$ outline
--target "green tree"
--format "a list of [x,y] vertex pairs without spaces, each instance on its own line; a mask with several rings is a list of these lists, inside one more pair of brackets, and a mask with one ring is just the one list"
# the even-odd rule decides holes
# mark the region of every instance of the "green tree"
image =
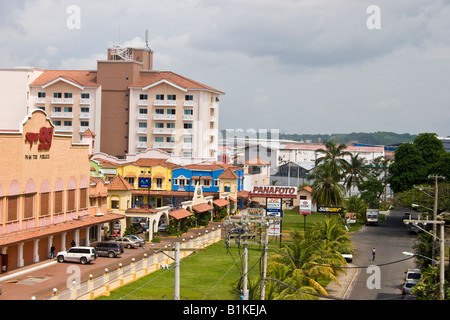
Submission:
[[435,164],[439,160],[442,155],[446,153],[445,149],[441,140],[437,138],[437,134],[433,133],[421,133],[415,138],[414,143],[420,152],[423,159],[427,165]]
[[314,176],[315,180],[312,186],[312,199],[313,203],[320,205],[341,206],[343,202],[345,191],[344,186],[340,183],[335,174],[334,168],[333,164],[329,163],[325,163],[314,168],[313,178]]
[[384,189],[382,183],[378,180],[374,178],[370,178],[359,185],[358,188],[360,192],[360,197],[368,204],[370,208],[378,208],[379,204],[379,199],[380,197],[383,193]]
[[324,144],[327,149],[319,149],[315,151],[320,156],[316,158],[315,163],[316,168],[321,165],[329,165],[333,176],[335,180],[339,181],[343,178],[343,174],[349,170],[349,163],[343,158],[346,156],[352,156],[351,152],[345,151],[348,145],[342,144],[338,145],[333,141],[329,141]]
[[350,192],[351,197],[351,188],[356,187],[364,181],[367,177],[368,171],[363,159],[359,157],[359,153],[351,157],[350,161],[348,164],[348,168],[346,173],[345,182],[346,189]]
[[389,176],[388,180],[393,191],[396,192],[400,192],[412,188],[416,184],[425,182],[427,177],[427,172],[425,166],[425,162],[422,157],[419,149],[413,143],[403,143],[395,152],[395,160],[389,169]]

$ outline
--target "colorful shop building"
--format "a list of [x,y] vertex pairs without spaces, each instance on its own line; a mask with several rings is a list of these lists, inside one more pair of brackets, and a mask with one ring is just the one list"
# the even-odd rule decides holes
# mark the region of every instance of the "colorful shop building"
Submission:
[[108,213],[105,206],[106,192],[104,187],[90,180],[89,145],[73,143],[70,135],[55,134],[55,127],[44,110],[36,109],[27,115],[17,130],[0,131],[0,145],[1,149],[0,160],[0,256],[1,272],[23,267],[49,258],[50,248],[54,246],[56,252],[68,249],[73,239],[77,245],[88,246],[101,239],[101,225],[115,220],[122,219],[124,215]]

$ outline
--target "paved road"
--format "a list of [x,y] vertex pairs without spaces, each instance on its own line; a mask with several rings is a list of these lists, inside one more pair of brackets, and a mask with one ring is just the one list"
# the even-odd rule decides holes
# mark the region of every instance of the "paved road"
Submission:
[[[352,240],[356,248],[357,256],[353,259],[353,264],[360,267],[369,267],[359,269],[357,278],[353,285],[352,290],[348,298],[355,300],[396,300],[404,298],[401,293],[402,286],[404,282],[405,271],[409,268],[416,266],[413,258],[410,259],[401,252],[406,251],[412,252],[412,247],[417,236],[408,232],[401,219],[402,213],[406,210],[398,209],[389,211],[386,221],[376,226],[366,226],[361,230],[353,235]],[[375,246],[376,252],[375,261],[372,261],[372,250]],[[417,218],[413,212],[413,219]]]

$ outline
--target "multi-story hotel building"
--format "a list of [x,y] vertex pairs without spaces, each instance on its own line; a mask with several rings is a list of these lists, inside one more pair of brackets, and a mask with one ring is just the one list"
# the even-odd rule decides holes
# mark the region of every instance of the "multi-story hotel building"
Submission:
[[[10,129],[5,125],[15,119],[22,119],[30,109],[44,109],[51,118],[57,133],[73,135],[73,142],[81,142],[80,134],[89,128],[96,136],[95,151],[121,157],[154,148],[187,158],[216,159],[218,143],[219,96],[225,93],[172,72],[153,70],[153,51],[148,48],[131,48],[115,45],[108,48],[107,60],[97,61],[97,70],[45,70],[33,68],[24,70],[20,73],[11,69],[1,69],[0,96],[6,102],[1,104],[2,116],[0,129]],[[13,107],[11,103],[19,96],[25,99],[20,105],[29,105],[28,109]],[[7,78],[14,76],[15,84],[9,84]]]
[[[101,139],[100,134],[101,106],[101,94],[100,87],[96,81],[96,72],[80,70],[44,70],[42,74],[30,84],[30,96],[32,109],[40,109],[45,111],[51,118],[57,134],[64,134],[73,136],[73,142],[77,143],[81,142],[81,134],[89,129],[96,133],[97,139]],[[100,151],[99,146],[95,146],[95,151]]]

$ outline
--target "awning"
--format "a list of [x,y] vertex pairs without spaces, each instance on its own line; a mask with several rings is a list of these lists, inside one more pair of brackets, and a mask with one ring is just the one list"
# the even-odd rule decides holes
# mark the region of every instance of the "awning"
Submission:
[[210,205],[206,203],[202,204],[199,204],[192,207],[195,212],[200,213],[208,211],[213,209],[214,208]]
[[225,199],[217,199],[213,201],[213,204],[219,207],[223,207],[229,205],[229,201]]
[[169,212],[169,216],[173,217],[174,219],[179,220],[187,217],[192,215],[192,213],[187,210],[183,208],[181,209],[174,210]]
[[73,230],[84,228],[91,226],[105,223],[125,218],[125,216],[121,214],[108,213],[100,216],[90,216],[56,224],[20,231],[7,234],[3,234],[0,238],[0,246],[9,246],[14,244],[44,237]]

